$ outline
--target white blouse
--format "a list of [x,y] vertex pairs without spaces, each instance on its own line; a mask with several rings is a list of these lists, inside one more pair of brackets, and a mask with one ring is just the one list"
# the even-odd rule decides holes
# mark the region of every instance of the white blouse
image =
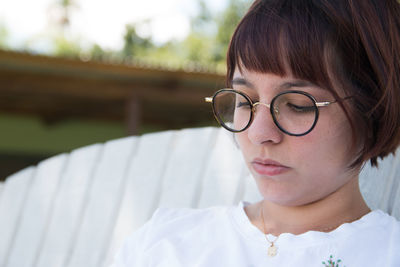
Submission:
[[[346,223],[329,233],[311,231],[298,235],[287,233],[281,234],[275,244],[277,248],[277,256],[269,257],[267,251],[270,246],[263,233],[250,222],[243,208],[248,202],[241,202],[236,206],[221,206],[204,209],[174,209],[164,208],[158,209],[147,223],[126,240],[125,244],[116,256],[113,267],[176,267],[180,266],[213,267],[253,267],[257,266],[268,267],[293,266],[322,267],[327,266],[346,267],[400,267],[400,222],[393,217],[380,210],[370,212],[357,221],[350,223]],[[269,234],[268,239],[272,241],[277,238]]]

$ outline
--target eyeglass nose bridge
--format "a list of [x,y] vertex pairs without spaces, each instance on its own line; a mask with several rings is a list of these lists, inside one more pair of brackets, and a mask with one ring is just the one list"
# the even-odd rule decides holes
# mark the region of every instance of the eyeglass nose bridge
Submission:
[[[271,106],[271,104],[259,102],[257,102],[252,105],[252,109],[255,114],[256,110],[256,106],[258,105],[261,105],[266,107],[270,110],[272,111]],[[279,114],[279,110],[278,108],[274,106],[273,108],[273,112],[277,115]]]

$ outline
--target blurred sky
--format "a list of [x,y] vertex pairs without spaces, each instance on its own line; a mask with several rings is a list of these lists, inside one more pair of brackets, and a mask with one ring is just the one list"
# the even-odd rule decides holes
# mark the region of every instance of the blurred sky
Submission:
[[[96,43],[107,49],[121,49],[123,44],[123,36],[126,24],[151,19],[151,23],[143,30],[151,35],[155,42],[162,43],[174,38],[181,39],[185,37],[189,30],[189,17],[195,15],[197,11],[197,1],[192,0],[80,0],[75,0],[75,6],[71,8],[69,34],[75,38],[82,39],[89,43]],[[58,10],[56,4],[58,0],[0,0],[0,24],[4,25],[8,32],[8,44],[12,47],[17,49],[28,42],[32,42],[36,50],[46,50],[46,43],[41,43],[40,39],[53,31]],[[214,13],[223,9],[228,1],[225,0],[206,0],[207,5]]]

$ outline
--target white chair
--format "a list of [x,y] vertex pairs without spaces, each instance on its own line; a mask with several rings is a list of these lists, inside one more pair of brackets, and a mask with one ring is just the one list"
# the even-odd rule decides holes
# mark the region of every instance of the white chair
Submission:
[[[251,202],[261,199],[254,182],[249,175],[241,156],[233,141],[232,135],[222,129],[209,127],[203,128],[147,134],[140,137],[130,137],[93,145],[75,150],[68,154],[62,154],[43,161],[36,167],[29,167],[9,177],[0,187],[0,267],[96,267],[109,265],[116,251],[121,245],[125,237],[148,220],[156,208],[161,206],[180,207],[206,207],[214,205],[232,205],[243,199]],[[399,156],[386,158],[378,171],[367,166],[363,170],[360,185],[370,207],[374,209],[380,208],[400,218]]]

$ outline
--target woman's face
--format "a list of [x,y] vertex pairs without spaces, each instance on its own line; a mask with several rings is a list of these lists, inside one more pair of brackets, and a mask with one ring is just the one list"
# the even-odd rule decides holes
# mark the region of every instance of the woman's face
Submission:
[[[351,151],[352,145],[351,127],[348,120],[339,104],[335,103],[328,106],[319,108],[319,119],[314,129],[305,136],[298,137],[285,134],[274,124],[271,114],[267,107],[262,105],[257,106],[253,122],[247,130],[236,134],[236,138],[246,162],[258,186],[259,190],[265,199],[280,205],[295,206],[302,205],[320,200],[338,190],[349,181],[358,177],[358,169],[349,170],[348,167],[353,158]],[[332,95],[326,90],[308,83],[301,83],[296,79],[290,76],[282,77],[272,74],[267,74],[247,71],[243,68],[242,72],[236,70],[233,79],[233,89],[241,91],[248,95],[255,102],[270,103],[273,97],[282,91],[297,90],[307,92],[316,98],[317,102],[328,101],[334,101]]]

